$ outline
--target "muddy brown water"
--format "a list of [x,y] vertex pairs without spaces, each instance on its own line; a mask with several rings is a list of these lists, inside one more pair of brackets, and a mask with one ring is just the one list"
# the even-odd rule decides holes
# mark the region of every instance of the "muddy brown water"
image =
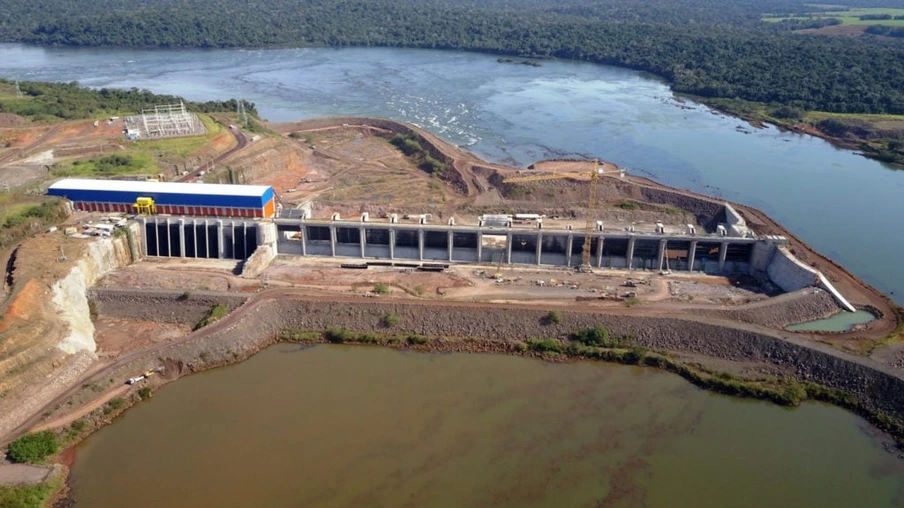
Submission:
[[80,445],[70,478],[77,507],[197,507],[201,506],[334,507],[758,507],[762,506],[863,507],[901,506],[904,501],[904,463],[886,450],[863,420],[838,408],[813,403],[789,410],[765,402],[734,399],[699,390],[676,376],[651,369],[594,363],[557,364],[501,355],[423,354],[373,347],[279,345],[266,350],[241,364],[190,377],[164,388]]

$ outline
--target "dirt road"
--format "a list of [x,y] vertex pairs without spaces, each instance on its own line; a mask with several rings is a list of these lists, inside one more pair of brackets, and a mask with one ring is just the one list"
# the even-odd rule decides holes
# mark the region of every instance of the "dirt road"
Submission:
[[[225,125],[236,140],[236,146],[218,156],[209,163],[211,166],[215,166],[245,148],[248,144],[247,136],[236,126],[230,124],[228,117],[212,115],[214,119]],[[185,175],[182,175],[174,180],[178,182],[185,181],[195,178],[198,178],[202,169],[198,169]]]

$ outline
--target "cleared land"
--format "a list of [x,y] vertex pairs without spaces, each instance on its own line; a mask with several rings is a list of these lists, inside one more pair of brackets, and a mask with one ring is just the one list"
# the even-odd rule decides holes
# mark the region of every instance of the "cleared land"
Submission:
[[[904,26],[904,19],[894,19],[897,16],[904,16],[904,9],[888,8],[852,8],[840,10],[816,10],[806,15],[778,17],[769,15],[762,17],[763,21],[770,22],[780,22],[786,20],[796,19],[801,21],[825,19],[837,19],[841,21],[843,25],[861,25],[865,26],[872,25]],[[861,19],[864,16],[889,16],[893,19]],[[829,6],[828,9],[837,9],[837,6]],[[812,4],[813,7],[821,7],[817,4]]]

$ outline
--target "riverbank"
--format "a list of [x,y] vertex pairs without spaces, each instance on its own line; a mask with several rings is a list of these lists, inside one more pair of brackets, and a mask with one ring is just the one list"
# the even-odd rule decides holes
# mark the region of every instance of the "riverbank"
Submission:
[[717,98],[708,98],[696,96],[686,96],[696,102],[702,103],[722,113],[739,118],[758,128],[768,123],[774,125],[779,129],[821,138],[838,148],[857,151],[865,157],[893,165],[898,168],[904,168],[904,115],[879,115],[830,113],[818,111],[804,111],[788,106],[778,105],[774,106],[737,99]]
[[[41,418],[58,426],[55,431],[65,450],[55,460],[72,463],[75,445],[140,401],[151,398],[155,390],[186,375],[241,362],[265,348],[280,342],[307,344],[332,343],[375,345],[427,353],[483,353],[517,355],[553,362],[589,360],[644,366],[672,372],[701,388],[728,395],[766,400],[793,407],[808,399],[829,402],[859,414],[900,443],[904,443],[904,428],[899,424],[904,414],[904,381],[896,372],[886,371],[866,361],[794,336],[751,324],[742,324],[711,318],[694,319],[639,313],[637,309],[607,310],[581,309],[560,311],[560,318],[550,319],[550,310],[542,305],[469,304],[461,302],[430,302],[383,298],[378,301],[314,294],[296,290],[270,290],[246,297],[228,293],[189,294],[182,292],[110,290],[98,288],[89,293],[98,316],[195,323],[213,303],[235,309],[226,317],[178,341],[144,351],[100,371],[54,402],[54,408]],[[574,339],[582,330],[606,328],[608,338],[597,346]],[[126,388],[120,382],[138,372],[162,368],[161,374]],[[79,412],[75,420],[64,417],[71,409],[87,405],[93,409],[86,414]]]
[[[475,305],[447,302],[420,302],[391,299],[375,302],[358,299],[317,296],[289,290],[270,290],[257,294],[230,315],[175,344],[170,344],[101,372],[58,402],[59,409],[45,418],[53,419],[68,406],[77,407],[96,399],[99,392],[115,387],[116,381],[150,369],[164,367],[164,371],[147,382],[152,390],[184,375],[238,362],[279,341],[326,341],[376,344],[436,352],[483,352],[527,355],[556,360],[574,357],[647,365],[675,372],[702,387],[728,394],[757,397],[793,405],[807,398],[828,401],[856,411],[891,434],[902,438],[899,422],[904,416],[904,383],[898,373],[825,346],[753,325],[743,325],[710,318],[687,319],[669,316],[632,315],[631,309],[602,312],[590,310],[564,311],[561,323],[548,322],[549,310],[538,306]],[[137,295],[134,306],[127,303],[129,296],[120,291],[106,294],[95,292],[94,299],[98,314],[123,317],[152,314],[174,316],[190,305],[175,292],[168,298]],[[578,330],[605,326],[616,342],[605,348],[588,349],[577,347],[568,339]],[[124,408],[142,398],[136,385],[117,403],[99,408],[87,416],[99,426],[108,423]],[[389,326],[386,316],[395,313],[399,317]]]
[[[380,333],[354,332],[345,329],[333,328],[323,332],[288,329],[269,340],[260,343],[260,350],[277,343],[295,343],[309,345],[326,343],[368,345],[429,354],[436,353],[472,353],[517,355],[545,361],[560,362],[591,360],[650,367],[674,373],[701,388],[727,395],[766,400],[785,406],[795,406],[808,399],[829,402],[854,411],[895,437],[899,443],[902,436],[901,429],[878,414],[866,410],[853,399],[840,391],[828,389],[814,383],[803,383],[780,377],[764,376],[759,379],[744,378],[704,368],[687,359],[677,359],[671,355],[653,352],[639,346],[628,347],[614,342],[608,347],[587,346],[578,342],[553,339],[519,341],[492,339],[430,338],[415,334],[402,334],[388,330]],[[62,454],[73,460],[77,443],[105,425],[111,423],[131,406],[153,396],[153,390],[186,375],[242,361],[236,358],[209,356],[175,377],[170,373],[162,380],[152,381],[154,387],[146,386],[114,405],[106,405],[100,410],[59,431],[61,438],[67,440],[67,451]],[[83,429],[77,435],[73,436],[72,427]],[[625,337],[610,340],[632,340]]]

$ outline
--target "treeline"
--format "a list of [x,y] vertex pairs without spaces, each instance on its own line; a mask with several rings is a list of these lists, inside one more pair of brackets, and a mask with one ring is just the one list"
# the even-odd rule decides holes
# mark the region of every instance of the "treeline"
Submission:
[[842,25],[842,20],[835,18],[787,18],[780,21],[781,25],[790,26],[795,30],[810,29],[816,29],[828,26]]
[[893,16],[892,14],[885,14],[868,14],[859,16],[860,21],[861,20],[904,20],[904,15]]
[[[799,109],[854,113],[904,113],[904,44],[881,38],[841,38],[794,34],[797,23],[764,23],[759,20],[764,12],[803,14],[814,10],[802,0],[612,0],[604,3],[585,0],[290,0],[257,5],[239,0],[159,0],[153,3],[112,0],[79,3],[74,0],[45,0],[40,11],[33,9],[31,0],[5,0],[0,16],[0,40],[59,45],[147,47],[378,46],[473,50],[515,57],[578,59],[648,71],[671,81],[676,91],[713,98],[740,98],[750,101],[785,104]],[[846,1],[851,7],[868,5],[867,0]],[[888,7],[896,7],[903,0],[885,0]]]
[[[187,101],[177,96],[156,94],[147,90],[133,88],[128,90],[108,88],[92,89],[80,86],[77,82],[66,83],[26,82],[19,83],[22,93],[28,100],[12,98],[0,99],[0,112],[11,113],[40,120],[57,118],[62,119],[76,119],[97,117],[102,115],[140,113],[142,109],[164,104],[184,102],[189,110],[204,113],[236,111],[238,104],[235,99],[224,101],[212,101],[201,103]],[[256,110],[253,103],[244,100],[246,112],[254,114]],[[10,84],[10,80],[0,79],[0,83]]]
[[904,38],[904,27],[900,27],[884,25],[871,25],[866,28],[866,33],[885,36],[889,37],[893,37]]

